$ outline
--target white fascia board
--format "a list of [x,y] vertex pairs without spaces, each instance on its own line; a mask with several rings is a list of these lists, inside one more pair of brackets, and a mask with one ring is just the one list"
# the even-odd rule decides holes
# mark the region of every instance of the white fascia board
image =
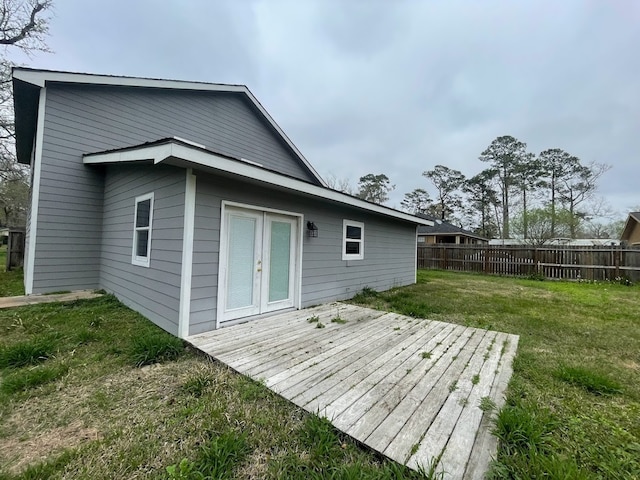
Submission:
[[28,250],[24,253],[27,257],[27,267],[24,273],[24,280],[25,294],[30,296],[33,292],[35,265],[36,242],[39,217],[39,199],[42,165],[42,158],[44,135],[44,122],[46,98],[46,89],[42,88],[39,94],[39,98],[37,118],[34,159],[33,160],[33,179],[31,195],[31,210],[29,218],[30,222],[28,246]]
[[244,93],[267,120],[276,131],[309,170],[324,187],[328,186],[323,179],[288,137],[248,88],[244,85],[213,84],[211,83],[129,77],[63,72],[23,70],[16,68],[13,73],[14,78],[42,88],[49,82],[71,83],[84,84],[154,88],[219,92],[225,92]]
[[289,189],[386,216],[403,220],[416,224],[432,226],[433,222],[387,208],[381,205],[374,204],[346,195],[342,193],[265,170],[243,162],[223,157],[214,153],[188,146],[174,143],[145,147],[141,147],[120,152],[109,152],[102,154],[93,154],[84,157],[84,163],[99,164],[146,160],[153,159],[156,164],[165,161],[171,157],[193,163],[197,165],[207,167],[258,180],[265,183]]
[[83,164],[106,164],[127,162],[147,160],[153,160],[156,164],[172,155],[173,143],[164,144],[118,151],[84,155],[83,160]]
[[14,71],[14,78],[18,79],[36,86],[43,87],[49,82],[71,83],[116,86],[125,86],[149,88],[161,88],[187,90],[213,91],[232,92],[248,92],[247,86],[241,85],[217,84],[209,83],[174,80],[152,79],[134,77],[112,76],[65,72],[23,70],[17,67]]

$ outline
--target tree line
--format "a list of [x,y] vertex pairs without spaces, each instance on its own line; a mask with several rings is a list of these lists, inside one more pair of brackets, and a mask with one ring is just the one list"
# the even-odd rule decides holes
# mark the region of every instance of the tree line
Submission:
[[29,56],[38,51],[49,51],[45,42],[48,32],[49,12],[52,6],[52,0],[3,0],[0,9],[0,158],[0,225],[13,227],[25,225],[29,199],[29,168],[16,163],[15,146],[15,132],[11,75],[11,70],[14,65],[8,55],[13,51],[19,51]]
[[[594,162],[585,164],[577,157],[559,148],[548,149],[536,154],[527,151],[527,144],[506,134],[496,138],[479,156],[479,160],[488,166],[479,173],[468,178],[460,171],[440,164],[422,173],[433,193],[433,198],[427,188],[421,187],[404,194],[401,209],[413,214],[424,213],[464,227],[485,238],[521,238],[530,243],[543,243],[552,238],[577,238],[586,236],[604,238],[617,235],[614,231],[619,225],[603,228],[601,224],[588,223],[595,217],[610,213],[597,196],[598,181],[611,166]],[[389,199],[389,194],[395,188],[385,174],[369,174],[360,178],[357,188],[352,188],[346,180],[328,179],[331,187],[376,203],[386,203]]]

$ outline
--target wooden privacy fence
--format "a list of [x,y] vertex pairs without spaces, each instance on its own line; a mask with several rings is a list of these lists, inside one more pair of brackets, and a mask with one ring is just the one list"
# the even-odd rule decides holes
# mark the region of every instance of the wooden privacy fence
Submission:
[[612,280],[625,278],[635,282],[640,281],[640,249],[633,249],[617,246],[592,246],[588,247],[562,246],[536,247],[522,246],[435,244],[437,245],[419,245],[417,253],[418,268],[429,268],[492,274],[522,276],[540,275],[550,279],[585,280]]

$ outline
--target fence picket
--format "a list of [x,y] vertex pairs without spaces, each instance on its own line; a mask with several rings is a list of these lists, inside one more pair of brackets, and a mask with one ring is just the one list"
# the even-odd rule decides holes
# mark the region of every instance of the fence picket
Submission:
[[419,245],[417,254],[418,268],[430,268],[518,276],[527,276],[537,273],[551,279],[584,280],[613,280],[617,278],[626,278],[632,281],[640,281],[640,249],[636,249],[619,246],[591,246],[585,247],[567,246],[529,247],[523,246],[434,244],[436,245]]

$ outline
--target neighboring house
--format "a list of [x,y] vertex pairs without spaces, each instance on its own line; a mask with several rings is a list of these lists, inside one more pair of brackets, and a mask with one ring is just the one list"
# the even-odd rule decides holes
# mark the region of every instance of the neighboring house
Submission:
[[474,233],[452,224],[441,220],[435,217],[425,214],[418,214],[417,216],[426,220],[431,221],[434,225],[425,225],[418,227],[418,244],[438,244],[442,243],[451,244],[486,244],[489,240]]
[[640,212],[630,212],[624,227],[623,232],[621,236],[621,241],[629,245],[634,246],[640,246]]
[[245,86],[107,76],[15,68],[13,74],[18,162],[31,165],[32,195],[27,230],[25,265],[25,289],[27,294],[80,289],[104,289],[169,332],[184,337],[282,309],[293,309],[351,297],[365,286],[380,290],[416,282],[416,226],[432,222],[326,188],[322,179]]

